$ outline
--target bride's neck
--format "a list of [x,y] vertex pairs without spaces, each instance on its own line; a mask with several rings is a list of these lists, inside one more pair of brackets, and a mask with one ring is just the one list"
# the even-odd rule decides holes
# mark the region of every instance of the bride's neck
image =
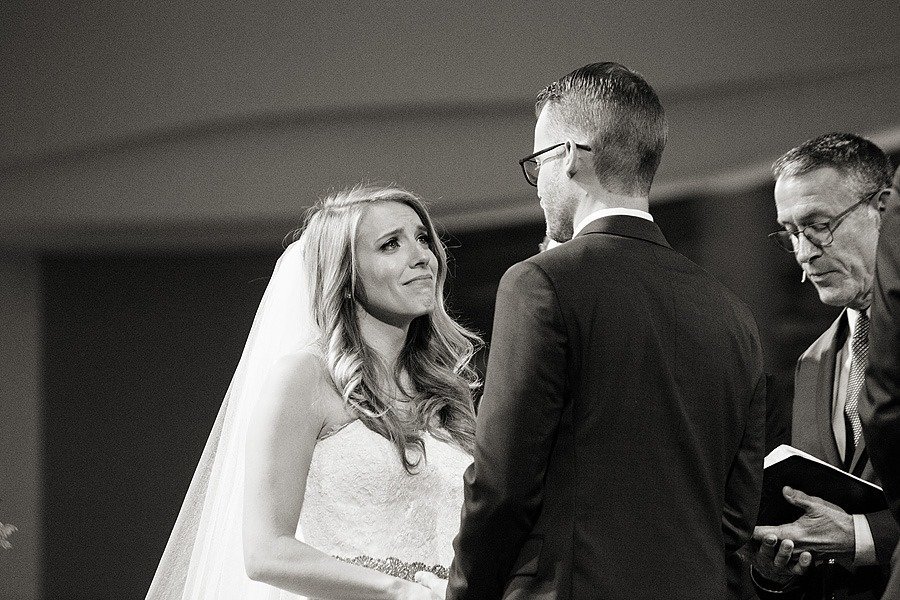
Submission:
[[376,352],[389,370],[393,370],[405,343],[409,327],[409,323],[398,325],[384,322],[366,311],[362,304],[357,304],[358,323],[363,341]]

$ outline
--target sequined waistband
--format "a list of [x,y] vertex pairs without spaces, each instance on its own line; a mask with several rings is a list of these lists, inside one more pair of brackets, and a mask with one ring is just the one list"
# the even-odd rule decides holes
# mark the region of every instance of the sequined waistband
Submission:
[[382,558],[375,558],[367,556],[349,557],[336,556],[339,559],[349,563],[368,568],[409,581],[413,581],[415,573],[419,571],[425,571],[430,572],[441,578],[445,579],[449,579],[449,568],[439,565],[427,565],[421,562],[406,562],[394,557]]

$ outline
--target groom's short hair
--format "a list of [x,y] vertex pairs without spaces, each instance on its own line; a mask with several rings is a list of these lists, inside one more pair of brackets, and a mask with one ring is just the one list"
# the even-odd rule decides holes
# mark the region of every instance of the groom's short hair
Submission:
[[580,138],[576,141],[589,144],[592,149],[594,167],[599,181],[612,191],[632,195],[648,195],[667,140],[667,122],[662,104],[654,90],[640,74],[614,62],[599,62],[579,68],[544,88],[537,97],[536,108],[537,116],[546,107],[554,109],[548,116],[552,125],[559,128],[562,134]]

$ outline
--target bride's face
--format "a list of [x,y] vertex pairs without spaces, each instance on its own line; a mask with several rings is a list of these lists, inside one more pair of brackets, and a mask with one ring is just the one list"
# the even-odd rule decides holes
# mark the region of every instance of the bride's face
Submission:
[[367,312],[382,321],[400,326],[406,326],[415,318],[433,311],[436,304],[436,279],[437,259],[432,250],[429,232],[414,209],[405,204],[397,202],[377,202],[368,207],[362,216],[358,225],[356,237],[357,297]]

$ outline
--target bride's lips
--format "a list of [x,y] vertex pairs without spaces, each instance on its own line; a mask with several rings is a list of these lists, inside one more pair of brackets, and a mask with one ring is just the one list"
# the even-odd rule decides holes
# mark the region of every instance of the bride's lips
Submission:
[[433,276],[430,274],[424,274],[413,278],[402,284],[404,285],[408,285],[413,283],[426,281],[430,283],[433,279]]

